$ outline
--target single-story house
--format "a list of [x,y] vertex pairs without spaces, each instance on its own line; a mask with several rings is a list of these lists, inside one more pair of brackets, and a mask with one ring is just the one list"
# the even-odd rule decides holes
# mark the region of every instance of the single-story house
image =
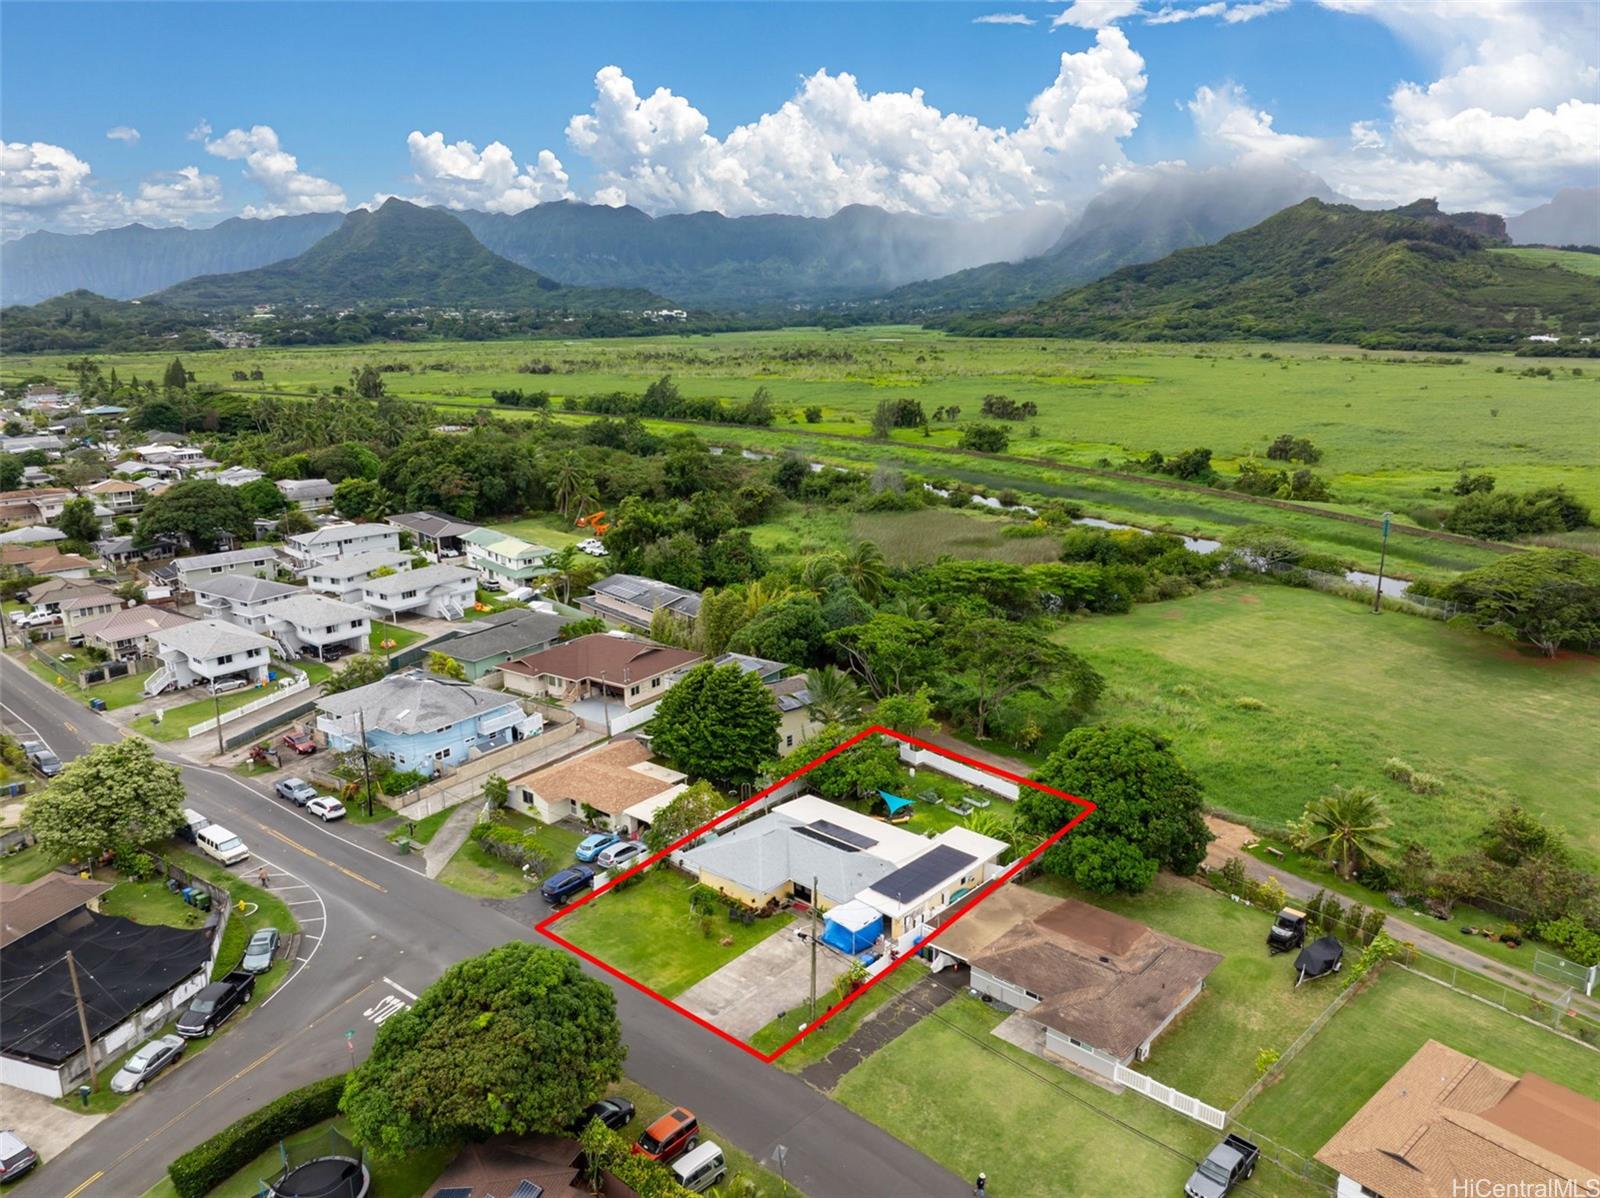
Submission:
[[189,588],[203,617],[223,620],[247,630],[264,634],[270,622],[264,608],[278,600],[303,593],[303,588],[250,574],[219,574],[210,576],[197,576],[191,579]]
[[701,598],[698,593],[639,575],[613,574],[593,584],[590,594],[576,600],[578,606],[587,613],[610,621],[624,623],[643,630],[649,630],[656,611],[664,609],[691,623],[699,614]]
[[653,763],[648,745],[633,737],[616,739],[561,762],[509,779],[508,806],[548,823],[584,818],[586,813],[598,813],[597,823],[633,835],[649,821],[649,815],[684,789],[686,775]]
[[154,656],[157,650],[152,639],[153,633],[192,622],[191,618],[167,609],[139,605],[83,622],[77,629],[87,643],[102,648],[116,660],[129,660]]
[[490,528],[476,528],[457,536],[464,548],[468,567],[478,573],[484,580],[508,589],[529,585],[530,581],[551,572],[546,560],[555,554],[554,550]]
[[63,624],[68,631],[75,633],[80,631],[80,625],[90,620],[105,616],[122,608],[124,603],[110,591],[100,587],[91,586],[79,589],[75,593],[61,595],[58,606]]
[[77,554],[60,552],[48,546],[37,547],[13,545],[0,546],[0,566],[8,567],[20,575],[32,575],[53,578],[82,580],[89,578],[95,563]]
[[504,688],[515,693],[552,698],[568,703],[596,696],[618,701],[628,711],[657,701],[687,669],[703,660],[702,654],[620,634],[602,633],[577,637],[544,650],[506,662],[501,668]]
[[103,505],[115,514],[129,513],[141,509],[147,497],[146,491],[134,483],[118,478],[108,478],[88,488],[87,493],[97,504]]
[[366,610],[320,595],[298,590],[296,594],[271,600],[262,609],[265,632],[276,640],[290,657],[313,657],[324,660],[328,649],[342,649],[351,652],[367,651],[371,628],[370,618]]
[[21,454],[35,450],[43,451],[49,458],[57,458],[66,447],[66,442],[59,436],[48,434],[28,434],[16,436],[0,436],[0,453]]
[[460,556],[466,551],[462,538],[468,534],[479,530],[480,526],[437,512],[419,511],[390,516],[387,521],[411,532],[418,546],[440,557]]
[[348,603],[359,602],[361,594],[361,585],[376,572],[382,570],[397,572],[410,570],[414,555],[399,551],[370,551],[318,562],[310,567],[304,575],[307,586],[311,589]]
[[[1000,898],[992,894],[930,946],[933,951],[968,962],[971,988],[1023,1013],[1039,1032],[1038,1046],[1080,1067],[1114,1080],[1117,1067],[1147,1058],[1157,1037],[1200,995],[1205,979],[1223,959],[1221,955],[1150,928],[1138,922],[1078,900],[1049,900],[1047,906],[1014,893],[1007,898],[1023,912],[1006,927],[993,917],[1006,909],[985,910]],[[962,926],[981,917],[982,922],[969,929]]]
[[338,558],[379,551],[398,552],[401,530],[385,523],[360,524],[340,522],[289,537],[283,545],[296,571],[304,575],[315,565]]
[[1600,1188],[1600,1103],[1530,1072],[1515,1076],[1429,1039],[1316,1154],[1317,1160],[1338,1172],[1337,1198],[1431,1198],[1459,1194],[1594,1193]]
[[498,668],[508,661],[542,651],[557,643],[559,632],[573,617],[554,610],[511,608],[474,620],[468,633],[437,645],[439,651],[461,664],[469,681],[479,681],[492,674],[498,681]]
[[229,574],[254,575],[264,578],[276,578],[281,558],[272,546],[256,546],[200,555],[181,557],[174,560],[180,584],[185,589],[192,590],[194,581],[208,576]]
[[77,1009],[66,957],[71,952],[79,977],[89,976],[95,984],[81,986],[82,1008],[95,1061],[103,1065],[149,1037],[208,983],[213,928],[187,930],[94,913],[83,906],[106,887],[51,874],[24,888],[0,883],[0,908],[5,911],[6,935],[0,950],[0,971],[7,979],[5,1020],[0,1025],[0,1082],[53,1098],[64,1096],[88,1071],[81,1024],[69,1014]]
[[366,579],[359,584],[359,596],[355,601],[379,618],[392,621],[407,615],[458,620],[475,601],[477,578],[471,570],[449,565],[437,564]]
[[102,561],[113,566],[126,566],[145,561],[171,558],[174,550],[170,544],[159,541],[151,545],[139,546],[134,537],[130,535],[109,537],[95,542],[95,548]]
[[58,529],[43,525],[26,525],[0,533],[0,545],[40,546],[67,539],[66,534]]
[[334,695],[325,695],[317,701],[317,728],[331,748],[342,752],[362,745],[363,732],[368,750],[387,757],[397,768],[433,776],[442,767],[458,766],[473,758],[543,732],[542,716],[525,712],[516,697],[428,674],[419,669],[393,673],[377,682]]
[[307,513],[321,512],[332,507],[335,486],[325,478],[298,480],[280,480],[276,482],[276,487],[288,503]]
[[700,882],[755,909],[791,899],[814,904],[823,911],[855,900],[867,904],[883,917],[885,931],[894,939],[927,924],[985,879],[1006,845],[963,828],[951,828],[930,839],[812,795],[803,795],[724,835],[686,851],[684,864],[698,873]]
[[201,619],[150,633],[162,666],[145,681],[144,695],[154,696],[174,687],[181,689],[201,684],[209,686],[221,681],[242,678],[252,685],[264,684],[267,680],[273,642],[267,637],[245,631],[221,620]]

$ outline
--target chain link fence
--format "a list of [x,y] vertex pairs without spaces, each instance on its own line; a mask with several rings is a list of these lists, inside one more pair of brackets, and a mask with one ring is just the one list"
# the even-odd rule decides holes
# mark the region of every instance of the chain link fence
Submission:
[[1522,1019],[1548,1028],[1600,1053],[1600,1022],[1579,1011],[1570,1001],[1579,991],[1569,989],[1564,995],[1549,1001],[1438,959],[1421,954],[1411,954],[1407,960],[1394,962],[1397,966],[1469,997]]

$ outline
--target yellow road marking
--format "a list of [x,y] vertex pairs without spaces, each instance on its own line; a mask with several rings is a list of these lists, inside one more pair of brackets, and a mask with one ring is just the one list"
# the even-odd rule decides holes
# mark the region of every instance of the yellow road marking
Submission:
[[91,1185],[105,1175],[103,1169],[95,1173],[77,1187],[68,1193],[64,1198],[75,1198]]
[[356,872],[330,860],[275,829],[258,822],[258,827],[272,837],[306,855],[325,864],[347,876],[382,893],[386,893],[386,888]]

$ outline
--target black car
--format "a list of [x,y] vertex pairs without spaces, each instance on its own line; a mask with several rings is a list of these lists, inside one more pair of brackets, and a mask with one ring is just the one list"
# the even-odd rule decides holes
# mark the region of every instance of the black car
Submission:
[[575,1137],[580,1136],[593,1120],[598,1119],[610,1130],[620,1130],[633,1120],[635,1113],[635,1105],[626,1098],[609,1097],[591,1104],[569,1125],[568,1132]]
[[588,888],[595,875],[595,870],[585,865],[575,865],[562,870],[546,879],[540,889],[541,896],[550,904],[559,904]]
[[209,984],[198,993],[177,1021],[176,1030],[179,1035],[187,1039],[207,1037],[252,997],[256,979],[254,974],[234,970],[219,981]]

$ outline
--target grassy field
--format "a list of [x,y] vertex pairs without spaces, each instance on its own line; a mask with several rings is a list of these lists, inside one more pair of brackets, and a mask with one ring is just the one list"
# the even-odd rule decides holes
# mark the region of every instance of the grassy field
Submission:
[[[1552,378],[1524,375],[1528,362],[1505,355],[1373,354],[1335,346],[1270,344],[1145,345],[959,338],[907,326],[564,342],[449,343],[213,351],[189,356],[198,381],[229,387],[234,369],[263,370],[265,394],[303,395],[346,383],[352,368],[375,360],[410,367],[384,376],[394,394],[464,411],[487,405],[495,388],[547,389],[555,401],[642,387],[667,372],[686,395],[741,400],[765,386],[781,413],[772,430],[725,429],[707,435],[768,450],[793,445],[849,458],[885,458],[921,471],[996,477],[995,485],[1039,486],[1094,505],[1098,514],[1213,534],[1239,522],[1309,523],[1307,534],[1329,552],[1346,543],[1360,560],[1376,556],[1375,536],[1220,498],[929,453],[956,444],[961,427],[979,419],[982,396],[995,392],[1038,405],[1037,417],[1014,425],[1011,453],[1084,466],[1203,444],[1226,474],[1284,431],[1311,438],[1325,454],[1316,469],[1333,483],[1340,507],[1372,514],[1448,504],[1448,487],[1462,467],[1495,472],[1502,490],[1561,484],[1600,504],[1600,473],[1593,470],[1592,422],[1600,371],[1551,362]],[[927,413],[957,407],[960,419],[897,432],[892,444],[867,446],[870,412],[881,398],[915,398]],[[1423,546],[1399,537],[1394,562],[1399,569],[1457,569],[1472,553]],[[107,356],[103,364],[148,377],[166,366],[160,353]],[[62,357],[13,358],[3,375],[68,374]],[[575,533],[559,524],[537,523],[510,530],[557,547]],[[801,410],[819,406],[821,421],[805,424]],[[549,375],[520,372],[530,362],[551,367]]]
[[1556,265],[1573,272],[1600,277],[1600,254],[1595,254],[1540,247],[1513,247],[1494,251],[1496,253],[1540,265]]
[[25,885],[47,875],[56,864],[39,848],[35,846],[0,857],[0,881],[17,885]]
[[379,621],[372,621],[369,642],[370,651],[380,653],[391,653],[400,651],[424,639],[426,634],[422,631]]
[[701,934],[700,917],[691,915],[687,897],[694,884],[668,868],[655,868],[630,887],[602,895],[557,924],[554,931],[668,998],[674,997],[790,923],[789,914],[760,919],[748,926],[712,916],[711,935]]
[[135,704],[143,699],[143,684],[153,670],[149,670],[86,688],[77,685],[75,666],[86,666],[90,664],[87,660],[62,663],[63,669],[55,669],[31,655],[18,655],[35,676],[48,684],[86,704],[91,697],[103,700],[109,709],[117,709]]
[[[437,880],[473,897],[492,898],[514,898],[526,893],[531,887],[530,881],[517,866],[489,854],[477,843],[468,839],[447,864]],[[513,825],[526,834],[531,834],[549,862],[547,875],[572,863],[574,852],[583,835],[560,825],[547,825],[512,811],[503,810],[495,816],[498,821]],[[419,834],[426,821],[419,821]]]
[[1398,969],[1387,969],[1370,988],[1358,995],[1327,1024],[1275,1082],[1242,1113],[1242,1123],[1306,1155],[1316,1152],[1428,1039],[1437,1040],[1517,1076],[1530,1071],[1589,1096],[1600,1098],[1600,1054]]
[[[1383,797],[1397,834],[1447,853],[1463,849],[1501,798],[1515,799],[1563,829],[1587,861],[1600,860],[1600,810],[1592,801],[1594,778],[1600,774],[1600,662],[1572,654],[1548,660],[1501,641],[1415,617],[1385,614],[1314,592],[1267,585],[1234,585],[1171,602],[1138,606],[1128,615],[1076,622],[1057,634],[1104,673],[1109,686],[1094,715],[1098,721],[1144,723],[1166,736],[1204,783],[1212,806],[1279,829],[1335,784],[1373,786]],[[1382,773],[1391,756],[1444,780],[1443,793],[1417,796]],[[1265,705],[1261,710],[1239,705],[1247,698]]]
[[1215,1106],[1227,1108],[1256,1080],[1254,1061],[1260,1049],[1284,1050],[1334,998],[1336,991],[1318,986],[1293,987],[1292,959],[1269,956],[1264,941],[1272,919],[1267,913],[1234,903],[1200,885],[1162,874],[1150,890],[1138,896],[1090,896],[1056,878],[1046,876],[1029,885],[1046,893],[1085,900],[1219,954],[1224,958],[1207,979],[1201,995],[1155,1043],[1151,1057],[1133,1068]]
[[[213,718],[218,713],[226,713],[272,694],[275,686],[270,683],[260,686],[249,686],[215,696],[199,692],[204,696],[187,703],[164,709],[160,721],[156,721],[153,714],[141,715],[131,721],[129,728],[157,741],[170,742],[188,739],[191,727]],[[286,667],[282,663],[273,662],[281,678]]]
[[[963,1177],[986,1171],[995,1198],[1036,1198],[1127,1193],[1132,1178],[1139,1194],[1181,1193],[1183,1181],[1216,1139],[1215,1132],[1132,1092],[1114,1095],[990,1035],[1003,1014],[963,994],[949,1001],[844,1076],[833,1097]],[[1317,1194],[1322,1192],[1267,1165],[1235,1193],[1242,1198]]]

